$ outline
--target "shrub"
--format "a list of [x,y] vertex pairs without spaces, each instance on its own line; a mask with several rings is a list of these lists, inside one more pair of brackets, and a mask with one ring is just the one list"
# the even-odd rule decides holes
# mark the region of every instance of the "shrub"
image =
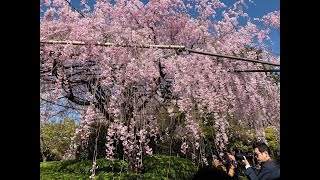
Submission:
[[133,173],[129,173],[123,172],[121,173],[101,173],[96,176],[96,180],[110,180],[108,179],[117,180],[153,180],[170,180],[166,177],[159,176],[159,174],[149,173],[141,174]]
[[40,162],[40,169],[41,173],[43,171],[48,171],[61,172],[69,165],[76,163],[76,160],[65,160],[61,161],[54,161],[44,162]]
[[[192,179],[193,175],[197,172],[197,167],[190,161],[189,160],[177,157],[171,156],[156,155],[151,157],[147,155],[144,159],[144,169],[145,173],[157,174],[160,176],[165,177],[169,177],[167,178],[173,180],[177,179],[179,180],[188,179]],[[152,177],[150,174],[150,178]]]
[[[122,160],[117,160],[113,161],[105,159],[105,158],[97,160],[97,164],[98,168],[96,171],[96,179],[102,180],[107,179],[124,180],[122,179],[131,180],[177,180],[192,179],[193,175],[197,172],[197,167],[189,160],[177,157],[171,156],[156,155],[151,157],[149,156],[144,157],[144,173],[140,174],[134,173],[128,173],[128,166],[126,162]],[[92,161],[85,161],[77,162],[74,160],[67,160],[63,161],[40,162],[40,180],[59,179],[88,179],[91,174]]]
[[[92,161],[82,161],[78,162],[75,160],[62,160],[64,161],[59,161],[41,162],[40,165],[40,172],[47,171],[59,172],[70,173],[78,173],[87,175],[91,175]],[[121,160],[117,160],[113,161],[104,158],[102,159],[98,159],[97,162],[98,169],[96,169],[96,173],[103,172],[118,172],[122,171],[123,172],[127,172],[127,164],[125,161]]]
[[125,172],[119,173],[107,172],[109,173],[100,173],[96,176],[96,180],[110,180],[108,179],[117,180],[138,180],[140,177],[140,175],[135,173],[131,173],[129,174]]
[[122,160],[116,160],[112,161],[104,158],[102,159],[98,159],[97,162],[98,170],[97,168],[96,172],[127,172],[128,170],[128,166],[127,162],[126,162]]
[[80,174],[66,173],[60,172],[56,172],[47,170],[45,171],[41,171],[40,176],[40,180],[73,180],[71,179],[78,180],[88,180],[89,177],[86,175]]
[[90,176],[91,174],[90,169],[91,171],[92,166],[92,162],[88,161],[81,161],[83,162],[79,162],[74,164],[68,165],[64,171],[64,172],[73,173],[78,173],[88,175]]
[[[121,160],[117,160],[113,161],[103,158],[97,160],[97,164],[98,168],[96,170],[96,174],[98,174],[100,172],[118,172],[122,171],[123,172],[127,172],[127,164],[125,161]],[[92,175],[91,174],[90,170],[92,169],[92,161],[82,161],[72,164],[67,165],[69,166],[65,166],[65,168],[64,172],[73,173],[79,173],[88,175]]]

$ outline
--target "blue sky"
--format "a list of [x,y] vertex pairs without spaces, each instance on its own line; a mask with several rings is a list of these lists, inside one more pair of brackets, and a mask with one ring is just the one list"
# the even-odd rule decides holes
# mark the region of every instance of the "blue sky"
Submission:
[[[256,0],[255,3],[255,5],[250,5],[248,10],[247,11],[248,15],[252,17],[261,17],[266,14],[273,11],[277,11],[280,10],[280,0]],[[271,27],[270,35],[269,35],[271,39],[274,43],[273,47],[274,51],[276,54],[280,54],[280,32],[272,28]]]

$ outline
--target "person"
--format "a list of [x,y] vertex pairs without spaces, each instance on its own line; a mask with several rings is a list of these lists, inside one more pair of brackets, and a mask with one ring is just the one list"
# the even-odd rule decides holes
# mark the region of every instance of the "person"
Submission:
[[254,153],[256,158],[261,165],[261,169],[258,171],[252,168],[245,156],[243,156],[243,160],[242,161],[245,165],[245,169],[244,173],[251,179],[249,180],[273,180],[280,179],[280,168],[275,161],[275,160],[270,157],[270,149],[265,143],[259,142],[254,147]]
[[235,175],[236,169],[236,162],[235,158],[230,152],[226,152],[219,160],[215,158],[214,159],[211,165],[206,166],[200,169],[199,170],[195,175],[193,179],[194,180],[204,180],[208,179],[213,180],[211,179],[222,180],[230,180],[237,179]]
[[237,168],[236,161],[235,157],[229,152],[227,152],[228,159],[223,163],[226,165],[226,166],[228,170],[228,175],[232,177],[234,177],[236,172],[237,172]]
[[223,162],[221,162],[218,160],[217,160],[213,162],[213,166],[226,172],[230,177],[234,177],[236,170],[236,160],[234,156],[229,152],[226,152],[226,158],[221,161]]
[[194,176],[192,180],[233,180],[233,178],[228,175],[225,171],[217,167],[209,165],[199,169],[197,173]]

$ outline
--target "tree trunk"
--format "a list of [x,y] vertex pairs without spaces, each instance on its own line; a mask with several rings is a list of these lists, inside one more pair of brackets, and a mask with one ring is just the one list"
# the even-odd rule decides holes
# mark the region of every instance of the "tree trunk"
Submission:
[[132,173],[137,173],[138,172],[138,168],[136,167],[135,162],[133,159],[129,159],[128,164],[128,171]]
[[45,162],[46,162],[47,158],[46,153],[47,148],[45,147],[43,137],[40,137],[40,150],[42,157],[42,161]]
[[42,158],[43,162],[46,162],[47,158],[45,155],[42,155]]

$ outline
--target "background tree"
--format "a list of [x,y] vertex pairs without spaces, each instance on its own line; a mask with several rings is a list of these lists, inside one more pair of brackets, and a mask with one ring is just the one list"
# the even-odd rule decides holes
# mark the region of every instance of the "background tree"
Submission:
[[71,142],[71,138],[74,136],[76,128],[79,126],[75,124],[75,123],[74,119],[67,118],[57,122],[52,122],[40,125],[40,151],[42,155],[42,159],[44,163],[49,157],[50,159],[48,160],[61,160],[64,154],[68,149]]

